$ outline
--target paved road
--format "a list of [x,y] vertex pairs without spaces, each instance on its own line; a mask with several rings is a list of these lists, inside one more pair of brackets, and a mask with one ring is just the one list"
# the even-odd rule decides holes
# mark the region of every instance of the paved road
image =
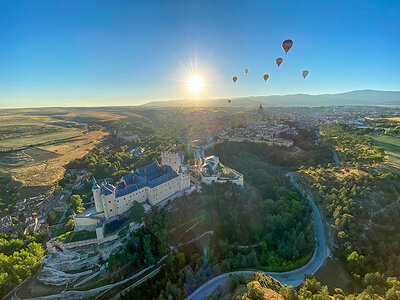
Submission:
[[[321,267],[325,260],[330,255],[330,251],[326,244],[324,228],[321,216],[315,203],[310,195],[295,182],[294,176],[294,172],[290,172],[285,176],[288,176],[293,184],[304,193],[305,193],[312,206],[314,218],[315,229],[315,233],[318,244],[314,251],[312,258],[307,264],[300,268],[292,271],[279,273],[269,272],[264,272],[266,275],[270,275],[281,282],[283,284],[291,285],[296,287],[301,284],[304,279],[304,275],[309,274],[313,274]],[[210,280],[201,286],[188,297],[185,299],[192,300],[202,299],[207,296],[218,286],[226,281],[230,274],[241,274],[250,275],[256,272],[263,272],[263,271],[250,270],[248,271],[239,271],[222,274]]]
[[331,149],[333,153],[333,157],[336,165],[338,166],[340,163],[340,162],[337,152],[333,149]]

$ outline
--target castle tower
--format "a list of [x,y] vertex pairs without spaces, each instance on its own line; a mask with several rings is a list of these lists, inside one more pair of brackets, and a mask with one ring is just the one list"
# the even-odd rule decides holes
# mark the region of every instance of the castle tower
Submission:
[[101,213],[99,212],[104,212],[103,203],[102,204],[101,193],[100,188],[96,181],[94,177],[93,178],[92,192],[93,194],[95,204],[96,212]]
[[184,190],[190,187],[190,175],[187,170],[187,168],[185,172],[183,171],[181,166],[179,166],[179,171],[178,173],[180,178],[180,182],[181,190]]
[[172,152],[162,152],[161,155],[161,164],[164,165],[169,165],[174,171],[178,173],[179,171],[179,158],[178,153]]

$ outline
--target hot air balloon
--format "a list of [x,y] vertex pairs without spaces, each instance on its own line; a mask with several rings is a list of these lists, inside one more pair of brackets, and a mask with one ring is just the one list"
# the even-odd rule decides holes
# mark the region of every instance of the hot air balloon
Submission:
[[287,55],[288,50],[289,51],[293,44],[293,41],[288,39],[289,40],[285,40],[282,44],[282,47],[284,50]]
[[263,77],[265,81],[269,78],[269,75],[267,74],[266,73]]
[[235,82],[237,81],[237,77],[235,76],[231,79]]
[[248,73],[248,69],[245,69],[245,73]]
[[280,57],[276,59],[276,63],[278,66],[279,68],[280,65],[283,61],[284,60]]
[[228,100],[228,103],[231,103],[231,100]]
[[303,78],[307,78],[306,77],[309,73],[309,71],[305,70],[301,72],[303,73],[302,74]]

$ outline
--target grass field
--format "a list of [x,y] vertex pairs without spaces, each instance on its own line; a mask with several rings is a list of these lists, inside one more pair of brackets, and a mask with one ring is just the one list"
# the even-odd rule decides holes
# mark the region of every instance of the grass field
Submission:
[[10,174],[14,180],[22,183],[21,191],[24,195],[44,193],[50,188],[55,181],[61,178],[65,171],[64,166],[74,159],[82,157],[97,145],[106,134],[105,132],[93,131],[81,135],[77,138],[66,141],[45,146],[34,147],[16,152],[0,153],[0,169]]
[[95,239],[96,237],[96,232],[94,231],[83,231],[81,232],[74,232],[72,236],[69,240],[69,242],[83,241],[84,240]]
[[86,131],[87,122],[117,120],[126,117],[115,113],[93,109],[46,108],[42,109],[22,109],[0,110],[0,170],[11,176],[14,180],[22,184],[20,191],[22,197],[32,196],[49,191],[56,180],[62,177],[65,170],[64,166],[74,159],[82,157],[97,145],[107,133],[99,131]]
[[387,154],[387,159],[386,164],[390,167],[396,168],[396,169],[400,170],[400,138],[398,137],[387,136],[379,135],[377,136],[373,135],[369,135],[369,136],[373,141],[376,146],[384,148]]
[[[28,147],[45,145],[51,143],[58,142],[67,141],[71,139],[79,137],[82,133],[82,131],[77,129],[58,129],[53,132],[47,132],[45,131],[49,126],[44,126],[38,128],[37,134],[32,134],[24,136],[19,135],[13,138],[1,139],[0,152],[10,151],[15,150],[20,150]],[[46,133],[40,133],[40,131],[43,131]]]

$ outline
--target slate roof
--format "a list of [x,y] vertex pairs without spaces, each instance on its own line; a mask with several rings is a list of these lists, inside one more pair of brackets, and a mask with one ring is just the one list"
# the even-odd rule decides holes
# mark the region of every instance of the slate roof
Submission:
[[107,195],[111,194],[115,191],[115,187],[112,185],[108,183],[107,183],[100,185],[101,192],[102,194]]
[[129,194],[146,186],[153,188],[166,182],[174,178],[178,177],[178,175],[170,166],[166,165],[162,166],[156,161],[151,164],[143,167],[128,175],[124,176],[120,182],[115,189],[116,197],[120,197]]

